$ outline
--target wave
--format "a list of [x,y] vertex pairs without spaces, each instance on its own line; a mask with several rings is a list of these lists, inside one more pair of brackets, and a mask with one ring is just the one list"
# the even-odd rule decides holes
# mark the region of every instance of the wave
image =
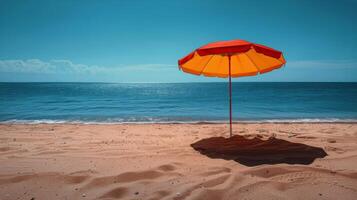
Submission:
[[[229,122],[226,120],[162,120],[158,119],[136,120],[130,120],[130,121],[122,119],[98,120],[100,121],[91,120],[93,121],[81,120],[55,120],[45,119],[31,120],[27,120],[11,119],[13,120],[0,121],[0,124],[220,124],[224,123],[225,124]],[[357,123],[357,119],[344,119],[332,118],[320,119],[314,118],[312,119],[307,118],[303,119],[270,119],[240,120],[234,120],[233,123]]]

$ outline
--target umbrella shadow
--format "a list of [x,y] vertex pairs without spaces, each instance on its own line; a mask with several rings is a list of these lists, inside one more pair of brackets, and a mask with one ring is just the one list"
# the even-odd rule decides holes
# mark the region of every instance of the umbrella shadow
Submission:
[[237,135],[230,138],[218,137],[214,137],[203,139],[190,145],[198,152],[211,158],[219,158],[229,160],[233,160],[241,164],[248,166],[255,166],[265,164],[277,164],[281,163],[294,164],[303,164],[305,165],[310,164],[317,158],[322,158],[328,155],[322,148],[307,145],[299,143],[295,143],[280,139],[274,138],[269,138],[267,141],[257,137],[250,139]]

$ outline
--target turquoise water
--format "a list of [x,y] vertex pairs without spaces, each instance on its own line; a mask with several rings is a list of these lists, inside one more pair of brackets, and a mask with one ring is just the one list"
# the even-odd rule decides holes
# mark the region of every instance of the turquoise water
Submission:
[[[13,122],[37,123],[42,122],[78,122],[101,123],[140,122],[177,122],[224,121],[228,119],[228,83],[154,83],[150,84],[144,83],[131,84],[101,83],[0,83],[0,122]],[[350,121],[357,121],[357,83],[240,83],[233,83],[233,116],[236,121]]]

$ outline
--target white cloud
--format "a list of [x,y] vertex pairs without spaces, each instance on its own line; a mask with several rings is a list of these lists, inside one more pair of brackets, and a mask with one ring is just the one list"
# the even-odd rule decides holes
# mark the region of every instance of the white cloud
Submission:
[[302,60],[300,61],[288,61],[286,65],[286,66],[291,67],[296,67],[313,68],[317,68],[321,67],[328,68],[337,68],[335,69],[342,68],[346,68],[357,67],[357,61],[351,60]]
[[[106,66],[90,65],[74,63],[69,60],[52,60],[46,61],[38,59],[29,59],[27,60],[0,60],[0,81],[11,82],[29,82],[33,81],[40,82],[54,81],[85,82],[194,82],[227,81],[224,79],[212,78],[190,75],[180,72],[176,64],[144,64],[128,65]],[[279,70],[259,76],[239,78],[238,81],[356,81],[356,77],[357,61],[351,60],[313,60],[291,61],[288,60],[286,65],[283,69]]]
[[[177,65],[171,64],[145,64],[129,65],[107,66],[90,65],[73,63],[72,61],[68,60],[54,60],[46,61],[38,59],[29,59],[27,60],[0,60],[0,72],[21,73],[32,73],[55,74],[67,73],[72,74],[113,74],[124,73],[132,71],[148,72],[177,69]],[[322,67],[327,68],[346,68],[357,67],[357,61],[349,60],[303,60],[299,61],[288,61],[286,65],[287,68],[297,68],[295,67],[304,68],[318,68]]]
[[69,60],[55,60],[45,61],[38,59],[30,59],[26,60],[0,60],[0,72],[25,73],[33,73],[56,74],[60,73],[81,74],[106,74],[119,73],[127,71],[149,71],[164,70],[175,69],[176,65],[168,64],[147,64],[129,65],[111,66],[107,67],[94,65],[76,64]]

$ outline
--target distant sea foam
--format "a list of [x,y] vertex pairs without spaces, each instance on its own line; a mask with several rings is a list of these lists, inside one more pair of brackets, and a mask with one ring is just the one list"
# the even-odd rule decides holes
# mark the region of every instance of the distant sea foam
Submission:
[[[59,120],[9,120],[7,121],[1,121],[0,124],[114,124],[112,125],[119,124],[221,124],[228,123],[228,120],[212,121],[173,121],[164,121],[160,120],[146,121],[126,121],[120,120],[114,121],[116,120],[102,121],[81,121],[77,120],[73,121]],[[357,119],[273,119],[269,120],[236,120],[232,123],[357,123]]]

